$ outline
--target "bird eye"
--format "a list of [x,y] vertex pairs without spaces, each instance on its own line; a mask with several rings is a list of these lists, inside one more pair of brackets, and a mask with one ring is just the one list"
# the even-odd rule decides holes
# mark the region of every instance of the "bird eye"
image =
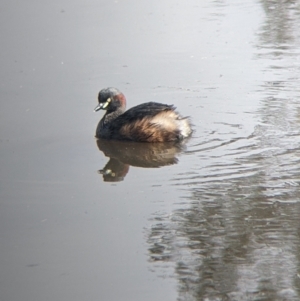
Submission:
[[103,105],[102,108],[104,109],[108,106],[111,101],[111,100],[109,97]]

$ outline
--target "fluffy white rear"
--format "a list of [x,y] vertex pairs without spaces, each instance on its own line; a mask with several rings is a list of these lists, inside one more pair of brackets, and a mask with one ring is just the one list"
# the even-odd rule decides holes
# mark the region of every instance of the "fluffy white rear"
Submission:
[[152,120],[151,122],[161,126],[162,127],[170,131],[179,131],[181,135],[185,138],[189,136],[192,132],[189,120],[188,118],[182,118],[177,112],[173,111],[163,111],[155,116]]
[[190,124],[188,118],[184,118],[182,119],[178,119],[176,120],[178,125],[178,128],[181,134],[184,138],[188,137],[191,133],[192,132]]

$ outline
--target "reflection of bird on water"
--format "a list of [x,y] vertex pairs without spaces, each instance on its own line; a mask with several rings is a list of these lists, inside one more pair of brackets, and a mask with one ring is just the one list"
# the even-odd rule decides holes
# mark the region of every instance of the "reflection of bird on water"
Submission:
[[124,164],[116,159],[112,158],[111,158],[102,170],[99,170],[98,173],[103,175],[103,180],[106,182],[116,182],[123,181],[129,169],[129,165],[128,164]]
[[151,168],[155,168],[175,164],[179,161],[176,156],[178,154],[183,150],[184,146],[182,143],[139,143],[123,141],[97,139],[97,145],[99,150],[103,152],[105,156],[110,157],[110,160],[103,169],[99,171],[103,176],[104,180],[109,181],[113,180],[118,181],[122,180],[127,173],[130,165],[138,167]]
[[187,117],[183,117],[176,112],[174,106],[151,102],[146,103],[133,107],[125,112],[126,106],[126,101],[125,97],[120,91],[115,88],[108,88],[100,91],[98,97],[99,103],[95,109],[95,111],[102,109],[107,111],[98,124],[96,131],[96,137],[98,138],[122,140],[142,142],[178,142],[189,136],[192,132],[189,121]]

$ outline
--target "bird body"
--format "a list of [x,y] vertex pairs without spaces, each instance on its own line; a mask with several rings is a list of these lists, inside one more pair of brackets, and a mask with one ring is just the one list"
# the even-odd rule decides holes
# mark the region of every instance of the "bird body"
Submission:
[[98,124],[96,131],[96,137],[98,138],[122,140],[142,142],[167,142],[180,141],[189,136],[192,132],[189,120],[187,117],[183,117],[176,111],[174,106],[153,102],[144,103],[125,111],[126,107],[126,100],[124,94],[115,88],[108,88],[100,91],[98,97],[99,105],[95,108],[95,112],[101,109],[107,110],[105,114]]

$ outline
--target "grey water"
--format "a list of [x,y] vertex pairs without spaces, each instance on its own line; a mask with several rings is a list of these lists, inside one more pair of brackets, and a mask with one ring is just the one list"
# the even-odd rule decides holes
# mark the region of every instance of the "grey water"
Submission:
[[[245,1],[121,1],[68,1],[41,2],[30,0],[26,2],[1,2],[0,98],[0,300],[10,301],[61,300],[181,300],[238,300],[300,300],[300,129],[300,17],[300,1],[249,0]],[[158,144],[154,145],[100,140],[94,138],[96,126],[103,113],[93,113],[99,90],[109,86],[117,87],[126,95],[128,108],[150,100],[175,105],[180,113],[192,119],[194,133],[183,145]]]

